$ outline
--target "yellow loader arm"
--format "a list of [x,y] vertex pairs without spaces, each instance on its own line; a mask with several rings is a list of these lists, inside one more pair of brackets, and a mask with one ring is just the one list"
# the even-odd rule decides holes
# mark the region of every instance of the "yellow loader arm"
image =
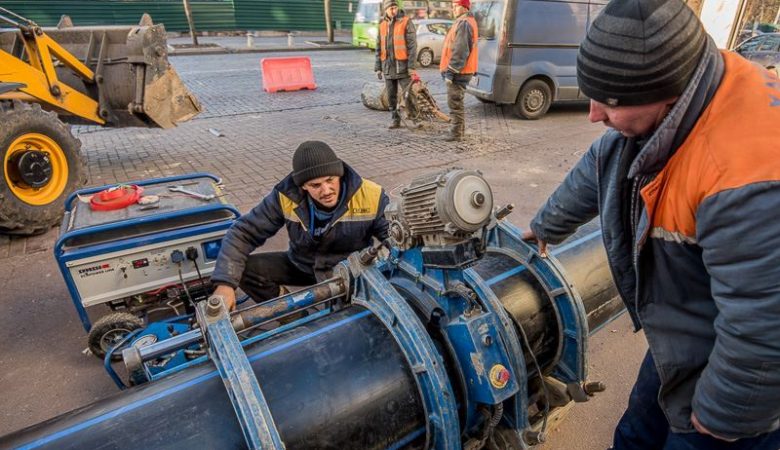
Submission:
[[43,108],[57,112],[64,120],[74,123],[84,122],[117,127],[136,126],[170,128],[197,115],[201,110],[200,104],[184,85],[168,61],[165,34],[163,25],[154,25],[146,14],[138,26],[73,27],[68,19],[64,19],[58,28],[44,30],[35,23],[0,7],[0,21],[16,27],[19,31],[0,33],[0,83],[23,83],[25,87],[13,92],[0,93],[0,100],[19,100],[41,104]]

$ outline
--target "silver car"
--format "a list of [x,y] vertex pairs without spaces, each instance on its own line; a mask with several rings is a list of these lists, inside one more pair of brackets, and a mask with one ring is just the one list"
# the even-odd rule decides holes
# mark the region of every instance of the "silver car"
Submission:
[[453,21],[444,19],[423,19],[414,21],[417,32],[417,44],[418,54],[417,58],[418,62],[421,67],[428,67],[440,60],[444,40],[447,33],[452,25]]

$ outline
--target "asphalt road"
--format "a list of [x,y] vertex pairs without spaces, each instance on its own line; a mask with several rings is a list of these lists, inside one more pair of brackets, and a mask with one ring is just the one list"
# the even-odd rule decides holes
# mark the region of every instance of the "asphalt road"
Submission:
[[[416,175],[452,166],[481,169],[492,186],[499,203],[513,202],[517,209],[508,219],[522,228],[595,137],[603,131],[602,125],[588,123],[584,106],[555,106],[544,120],[531,122],[515,119],[508,111],[467,98],[467,142],[455,144],[443,142],[445,127],[440,124],[421,130],[386,130],[390,114],[365,109],[360,102],[360,87],[373,79],[373,54],[360,51],[311,53],[318,89],[312,91],[268,95],[260,89],[259,55],[222,55],[177,57],[172,60],[183,79],[207,108],[201,116],[172,130],[78,128],[87,158],[91,184],[103,184],[198,171],[210,171],[224,178],[230,200],[244,210],[254,205],[290,169],[290,159],[297,144],[306,139],[323,139],[362,174],[390,188],[407,182]],[[82,354],[87,341],[51,252],[57,231],[30,239],[0,239],[0,436],[117,393],[97,358]],[[621,317],[593,337],[589,343],[590,378],[606,382],[607,391],[582,404],[577,404],[560,424],[551,425],[544,449],[603,449],[609,447],[612,430],[626,404],[629,391],[646,347],[643,335],[632,333],[627,318]],[[435,70],[420,71],[446,111],[442,85]],[[279,236],[267,244],[268,249],[285,248],[285,236]],[[210,129],[221,131],[222,138],[210,133]]]

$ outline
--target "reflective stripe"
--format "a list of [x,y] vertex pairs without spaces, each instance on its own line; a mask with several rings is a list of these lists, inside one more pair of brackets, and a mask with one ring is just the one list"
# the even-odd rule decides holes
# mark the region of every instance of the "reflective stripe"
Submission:
[[[396,22],[393,29],[394,60],[408,60],[407,47],[405,37],[405,33],[409,18],[406,17]],[[388,31],[388,20],[384,19],[380,25],[380,57],[381,61],[385,61],[387,57],[386,47]]]
[[377,184],[367,179],[363,179],[360,187],[350,199],[347,206],[347,210],[345,214],[339,218],[336,222],[342,221],[346,222],[365,221],[373,221],[376,217],[378,213],[382,195],[382,188]]
[[695,237],[687,236],[681,233],[668,231],[663,228],[659,227],[653,227],[650,232],[650,237],[655,238],[661,239],[667,241],[679,243],[684,243],[694,245],[698,243]]
[[[464,15],[457,19],[446,35],[444,43],[439,67],[441,72],[447,71],[448,69],[459,74],[472,75],[477,72],[478,54],[478,29],[476,21],[474,17],[469,15]],[[472,43],[471,50],[463,68],[459,73],[450,66],[450,62],[452,55],[452,49],[453,43],[456,37],[457,30],[462,21],[466,21],[471,26],[472,32]]]
[[280,204],[285,220],[300,223],[306,229],[305,222],[300,219],[295,211],[298,206],[298,204],[293,201],[283,193],[279,192],[279,200]]

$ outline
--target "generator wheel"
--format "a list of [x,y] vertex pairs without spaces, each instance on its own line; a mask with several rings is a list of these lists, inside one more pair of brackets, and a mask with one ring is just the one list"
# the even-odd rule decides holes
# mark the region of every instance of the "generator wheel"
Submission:
[[86,182],[86,166],[79,142],[72,134],[69,127],[59,120],[55,113],[45,111],[37,104],[18,102],[0,104],[0,160],[2,164],[2,176],[0,180],[0,232],[8,234],[29,235],[42,233],[59,222],[64,210],[64,201],[71,192]]
[[[123,312],[108,314],[95,322],[90,330],[88,337],[88,345],[91,352],[98,358],[103,359],[108,351],[110,349],[116,345],[129,333],[144,326],[143,320],[129,313]],[[112,360],[121,360],[121,353],[113,353]]]

